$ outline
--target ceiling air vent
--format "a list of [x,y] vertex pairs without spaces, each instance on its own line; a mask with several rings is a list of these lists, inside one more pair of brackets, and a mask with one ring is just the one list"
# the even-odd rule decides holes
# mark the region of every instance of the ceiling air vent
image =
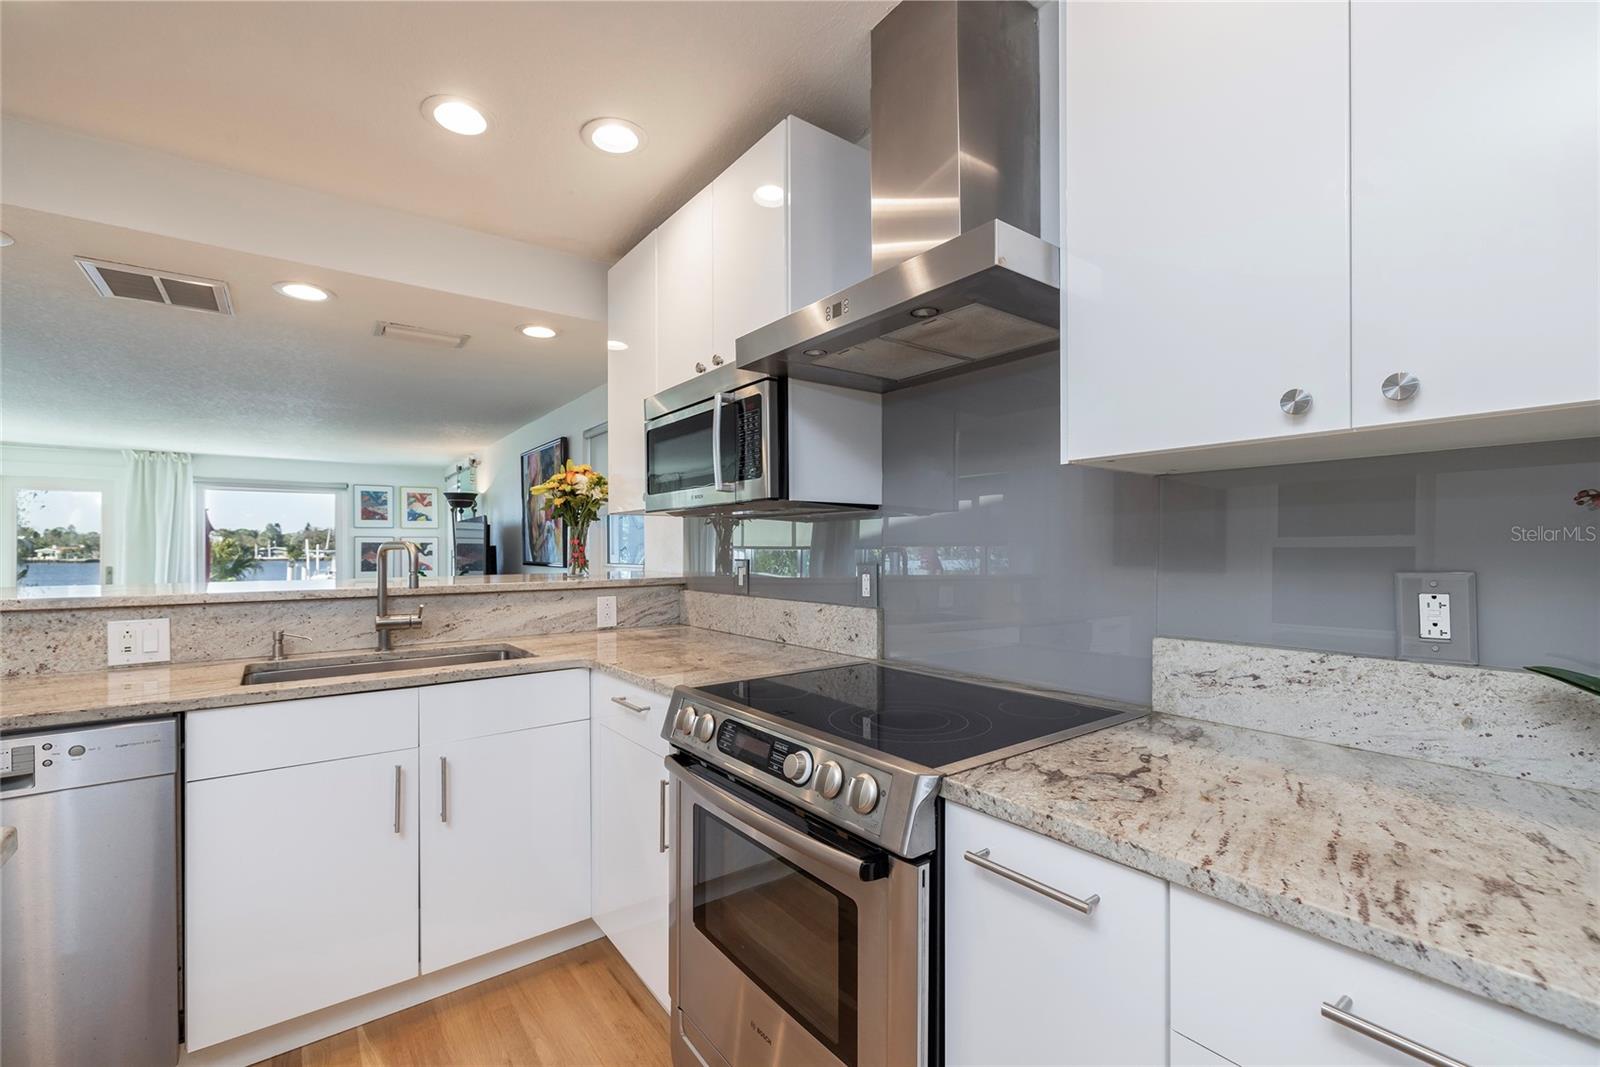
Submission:
[[471,335],[443,332],[395,322],[379,321],[375,324],[374,335],[439,348],[459,349],[464,347]]
[[135,300],[194,310],[231,315],[233,311],[226,282],[136,266],[74,257],[101,296]]

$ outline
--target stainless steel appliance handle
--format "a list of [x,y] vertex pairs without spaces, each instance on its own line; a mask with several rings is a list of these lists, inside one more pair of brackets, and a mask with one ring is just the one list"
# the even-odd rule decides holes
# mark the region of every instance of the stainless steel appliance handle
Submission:
[[1468,1067],[1463,1062],[1407,1038],[1352,1013],[1353,1001],[1350,996],[1341,996],[1332,1003],[1325,1002],[1321,1003],[1321,1016],[1433,1067]]
[[704,778],[684,782],[692,786],[711,807],[747,828],[755,831],[830,869],[855,878],[862,878],[863,862],[861,858],[831,847],[792,828],[775,818],[743,802],[734,794]]
[[732,482],[724,482],[722,474],[721,435],[722,413],[726,398],[726,394],[717,391],[712,398],[712,441],[713,477],[715,490],[721,492],[731,492],[734,488]]
[[610,701],[628,710],[638,713],[646,713],[650,710],[650,706],[637,704],[622,696],[613,696]]
[[440,787],[440,797],[439,818],[441,823],[447,822],[448,812],[448,801],[447,758],[441,754],[439,761]]
[[394,809],[393,832],[398,835],[402,832],[402,810],[403,798],[402,769],[401,765],[394,765]]
[[658,853],[666,853],[669,847],[667,839],[667,801],[670,784],[670,779],[662,779],[659,783],[658,849]]
[[1086,915],[1094,913],[1100,899],[1097,893],[1085,898],[1079,898],[988,859],[990,850],[985,848],[975,851],[965,851],[964,858],[969,862],[1009,880],[1049,899]]

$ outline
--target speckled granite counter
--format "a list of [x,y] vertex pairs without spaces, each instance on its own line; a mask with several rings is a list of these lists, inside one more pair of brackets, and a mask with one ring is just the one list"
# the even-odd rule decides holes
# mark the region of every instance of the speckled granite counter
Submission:
[[946,798],[1449,984],[1600,1039],[1600,793],[1531,782],[1173,716],[1155,715],[954,776],[943,784]]
[[[667,695],[678,684],[702,684],[852,661],[850,657],[806,648],[681,626],[552,634],[486,642],[520,647],[536,654],[530,658],[444,668],[427,668],[376,675],[240,686],[244,665],[254,659],[36,676],[6,680],[0,684],[0,729],[8,731],[163,715],[209,708],[581,667],[596,668]],[[405,644],[404,649],[461,647],[457,644]],[[312,655],[290,657],[285,663],[326,658]]]

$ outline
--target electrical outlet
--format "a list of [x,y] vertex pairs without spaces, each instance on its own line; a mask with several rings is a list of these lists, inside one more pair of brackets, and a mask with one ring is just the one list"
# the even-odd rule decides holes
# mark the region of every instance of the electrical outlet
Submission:
[[1418,593],[1419,625],[1419,636],[1425,640],[1446,641],[1451,640],[1450,607],[1450,594],[1436,592]]
[[597,596],[596,601],[596,628],[605,629],[617,627],[617,598],[613,596]]
[[170,628],[168,618],[123,620],[107,622],[107,666],[117,666],[170,661]]
[[1476,585],[1474,572],[1398,572],[1396,576],[1396,604],[1397,654],[1400,659],[1476,665],[1478,661],[1476,630]]

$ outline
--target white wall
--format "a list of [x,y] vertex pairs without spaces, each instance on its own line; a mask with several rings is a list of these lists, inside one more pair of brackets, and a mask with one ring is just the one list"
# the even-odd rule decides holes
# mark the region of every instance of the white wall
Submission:
[[[586,462],[584,432],[607,421],[606,387],[602,386],[527,424],[482,451],[478,480],[480,496],[479,512],[489,515],[502,573],[551,570],[543,567],[525,566],[522,561],[522,505],[520,463],[522,453],[557,437],[567,437],[568,456],[578,462]],[[683,568],[683,519],[662,516],[646,518],[646,569],[653,574],[681,575]],[[590,550],[592,571],[603,570],[602,541],[591,533]]]
[[[397,493],[402,486],[444,488],[446,471],[436,467],[375,464],[357,462],[293,460],[195,453],[192,468],[196,480],[266,482],[375,484],[393,487]],[[104,491],[103,520],[109,528],[102,533],[108,560],[116,558],[117,525],[125,511],[121,497],[127,464],[119,450],[0,443],[0,476],[7,490],[26,487],[16,483],[32,479],[94,483]],[[353,506],[349,492],[341,492],[336,514],[337,562],[340,578],[354,577],[352,547],[355,536],[406,536],[439,537],[441,561],[449,557],[449,513],[441,498],[439,529],[400,529],[397,525],[390,528],[364,528],[358,531],[352,526]],[[9,496],[0,503],[0,545],[15,545],[14,505]]]

